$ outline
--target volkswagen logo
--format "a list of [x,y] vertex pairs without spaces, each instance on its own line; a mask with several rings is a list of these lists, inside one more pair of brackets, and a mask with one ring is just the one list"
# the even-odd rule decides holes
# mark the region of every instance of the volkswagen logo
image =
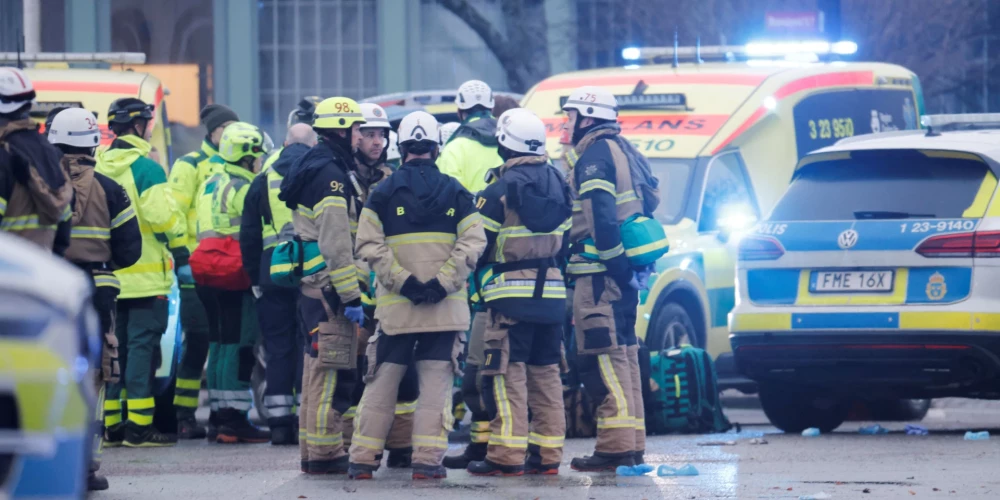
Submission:
[[851,248],[857,244],[858,238],[858,234],[854,229],[849,229],[842,232],[838,237],[838,244],[840,248],[846,250]]

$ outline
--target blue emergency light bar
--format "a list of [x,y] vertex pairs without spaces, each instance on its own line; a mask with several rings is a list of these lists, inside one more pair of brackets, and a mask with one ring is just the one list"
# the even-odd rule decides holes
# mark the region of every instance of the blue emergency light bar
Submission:
[[856,53],[858,49],[857,43],[850,41],[831,42],[819,40],[805,40],[803,41],[759,41],[740,46],[662,47],[627,47],[622,50],[622,58],[627,61],[651,60],[661,58],[695,59],[700,58],[729,59],[780,58],[799,58],[806,54],[818,56],[831,55],[851,55]]

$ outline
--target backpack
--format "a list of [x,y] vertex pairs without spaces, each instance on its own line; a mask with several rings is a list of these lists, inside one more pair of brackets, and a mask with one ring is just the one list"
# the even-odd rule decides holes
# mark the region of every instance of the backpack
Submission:
[[272,282],[276,285],[286,287],[297,287],[304,276],[309,276],[325,269],[326,264],[320,252],[318,243],[313,241],[304,242],[296,236],[289,240],[280,241],[275,247],[272,254],[269,272]]
[[206,238],[201,241],[195,251],[191,254],[189,262],[193,276],[197,284],[225,290],[248,290],[251,285],[250,279],[243,266],[240,246],[238,241],[231,236]]
[[648,434],[683,433],[716,433],[728,431],[732,426],[722,411],[716,374],[712,359],[704,350],[688,345],[661,351],[650,356],[650,381],[649,396],[644,398],[646,426]]

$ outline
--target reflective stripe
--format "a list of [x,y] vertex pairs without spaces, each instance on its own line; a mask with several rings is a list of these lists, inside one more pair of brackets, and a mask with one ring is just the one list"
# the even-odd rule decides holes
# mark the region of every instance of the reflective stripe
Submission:
[[626,428],[634,428],[635,426],[634,422],[629,418],[621,419],[623,418],[598,418],[597,427],[599,429]]
[[7,201],[4,197],[0,197],[0,216],[4,216],[7,208]]
[[120,282],[116,276],[112,275],[96,275],[94,277],[95,287],[107,287],[120,288]]
[[293,414],[290,406],[280,406],[278,407],[268,407],[269,417],[280,417],[289,416]]
[[467,216],[460,221],[457,226],[457,233],[462,234],[474,224],[482,218],[478,212],[474,212]]
[[498,412],[502,422],[500,434],[504,436],[513,436],[512,425],[512,414],[509,400],[507,396],[505,384],[505,375],[496,375],[494,378],[494,395]]
[[385,239],[386,243],[392,248],[402,245],[428,243],[454,244],[457,238],[455,234],[436,232],[422,232],[418,233],[413,233],[390,236]]
[[645,430],[644,418],[634,418],[633,421],[634,421],[634,425],[637,430]]
[[578,194],[582,196],[582,195],[590,191],[597,190],[602,190],[607,192],[616,197],[616,192],[614,184],[608,181],[601,179],[592,179],[582,183]]
[[222,400],[219,404],[220,408],[227,409],[235,409],[241,411],[249,411],[252,405],[252,401],[228,400]]
[[315,119],[328,118],[363,118],[363,115],[360,113],[330,113],[326,114],[319,114],[315,115]]
[[[485,301],[490,301],[508,298],[534,298],[535,285],[508,285],[506,281],[499,284],[491,283],[488,288],[484,289],[482,296]],[[542,299],[564,299],[568,296],[563,282],[559,282],[547,281],[543,288]],[[523,283],[523,280],[515,280],[519,283]]]
[[115,413],[105,413],[104,418],[104,426],[108,427],[116,425],[122,422],[123,419],[119,408],[119,412]]
[[542,447],[549,448],[560,448],[564,446],[565,436],[547,436],[531,432],[529,434],[528,443]]
[[621,243],[610,249],[604,250],[598,250],[598,255],[601,260],[610,260],[616,257],[625,253],[624,245]]
[[71,208],[68,204],[63,210],[62,214],[60,218],[60,222],[65,222],[71,220],[72,216],[72,210]]
[[485,216],[481,216],[481,220],[483,221],[484,229],[494,232],[499,232],[501,228],[501,223],[494,220],[490,218]]
[[265,250],[277,244],[279,240],[277,235],[270,235],[263,238],[263,246]]
[[[600,372],[605,385],[612,394],[614,398],[618,412],[617,417],[620,419],[629,419],[628,414],[628,404],[623,389],[613,368],[608,354],[602,354],[598,356]],[[632,421],[629,421],[630,426]]]
[[110,229],[98,227],[74,226],[71,230],[71,237],[74,238],[101,239],[106,240],[110,239]]
[[629,190],[622,193],[616,194],[616,205],[620,205],[632,201],[638,201],[639,199],[633,190]]
[[197,239],[199,242],[205,239],[212,238],[223,238],[230,237],[237,241],[241,240],[240,239],[240,234],[238,231],[231,234],[225,234],[218,232],[214,230],[205,230],[207,231],[202,231],[197,234]]
[[146,415],[130,411],[129,410],[128,415],[128,420],[138,425],[143,426],[147,426],[152,424],[153,420],[153,415]]
[[396,403],[395,414],[398,415],[414,413],[416,409],[417,405],[417,401],[412,401],[408,402]]
[[201,386],[201,383],[199,379],[190,379],[176,378],[176,388],[187,389],[200,390]]
[[176,395],[172,403],[176,406],[180,406],[190,408],[197,408],[200,400],[196,397],[192,397]]
[[442,436],[414,435],[412,437],[412,445],[415,447],[423,447],[441,449],[448,449],[448,442],[447,437]]
[[594,262],[570,262],[567,266],[567,274],[593,274],[607,271],[607,268],[603,264]]
[[21,216],[5,218],[0,224],[0,230],[13,231],[33,229],[54,229],[58,226],[56,224],[50,225],[40,225],[39,220],[37,215],[29,215],[25,216]]
[[292,406],[295,402],[293,396],[289,395],[270,395],[264,397],[263,402],[265,406],[269,408],[286,406],[288,407]]
[[[384,447],[385,441],[380,439],[371,438],[360,434],[356,432],[352,437],[352,445],[355,444],[377,451],[381,451]],[[416,436],[414,436],[414,445],[416,445],[415,440]]]
[[352,406],[348,408],[348,409],[342,416],[343,419],[352,419],[356,418],[357,406]]
[[492,446],[502,446],[510,448],[521,448],[526,449],[528,445],[528,437],[502,436],[493,433],[489,438],[488,443]]
[[306,441],[310,444],[322,446],[335,446],[343,443],[343,437],[342,433],[328,434],[323,434],[307,433]]
[[111,229],[115,229],[122,225],[135,216],[134,207],[130,205],[129,207],[120,213],[112,219],[111,224]]
[[105,400],[103,407],[105,411],[114,411],[122,409],[122,405],[120,400]]
[[[405,303],[410,303],[410,300],[400,295],[388,293],[376,297],[376,303],[378,307],[386,306]],[[456,300],[464,302],[468,300],[466,289],[464,287],[448,295],[444,300]]]
[[128,408],[131,412],[131,410],[142,410],[153,409],[155,406],[155,399],[151,397],[148,398],[136,399],[128,399],[127,402]]
[[665,238],[630,249],[626,249],[625,254],[630,257],[663,249],[669,247],[669,240]]
[[323,391],[317,406],[316,427],[318,429],[325,430],[328,426],[328,420],[329,414],[332,408],[332,402],[333,396],[337,382],[337,374],[336,370],[326,370],[323,376],[324,380],[323,387]]
[[234,217],[229,219],[229,222],[230,226],[240,226],[242,223],[242,217]]
[[362,209],[361,216],[368,220],[370,222],[377,227],[381,229],[382,228],[382,224],[376,212],[366,207]]

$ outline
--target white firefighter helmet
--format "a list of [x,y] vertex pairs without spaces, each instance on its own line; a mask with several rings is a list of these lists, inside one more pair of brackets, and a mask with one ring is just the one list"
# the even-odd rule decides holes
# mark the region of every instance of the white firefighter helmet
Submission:
[[360,125],[360,129],[373,128],[382,128],[387,129],[391,128],[386,112],[382,107],[377,104],[371,103],[360,103],[359,105],[363,116],[366,122]]
[[12,67],[0,67],[0,113],[13,113],[26,104],[31,103],[35,98],[35,91],[32,83],[22,70]]
[[387,149],[387,154],[386,161],[393,161],[401,159],[399,148],[397,143],[398,139],[398,134],[394,131],[390,131],[389,135],[389,139]]
[[492,89],[484,82],[477,80],[471,80],[462,84],[458,89],[456,99],[456,104],[459,110],[467,110],[472,108],[478,104],[490,110],[494,107],[494,101]]
[[564,111],[572,109],[577,110],[580,116],[612,121],[616,120],[618,115],[618,104],[613,94],[604,88],[595,86],[585,86],[577,89],[571,93],[563,107]]
[[58,113],[53,119],[48,134],[49,143],[85,148],[93,148],[100,145],[101,134],[94,113],[82,108],[68,108]]
[[459,127],[461,123],[455,122],[451,122],[440,125],[441,141],[442,145],[446,144],[454,133]]
[[440,145],[440,139],[439,124],[432,114],[422,111],[415,111],[405,116],[400,123],[398,130],[398,144],[401,146],[410,143],[429,141]]
[[497,138],[500,145],[514,152],[536,155],[545,155],[546,128],[541,119],[532,111],[522,108],[514,108],[503,113],[498,120],[497,133]]

